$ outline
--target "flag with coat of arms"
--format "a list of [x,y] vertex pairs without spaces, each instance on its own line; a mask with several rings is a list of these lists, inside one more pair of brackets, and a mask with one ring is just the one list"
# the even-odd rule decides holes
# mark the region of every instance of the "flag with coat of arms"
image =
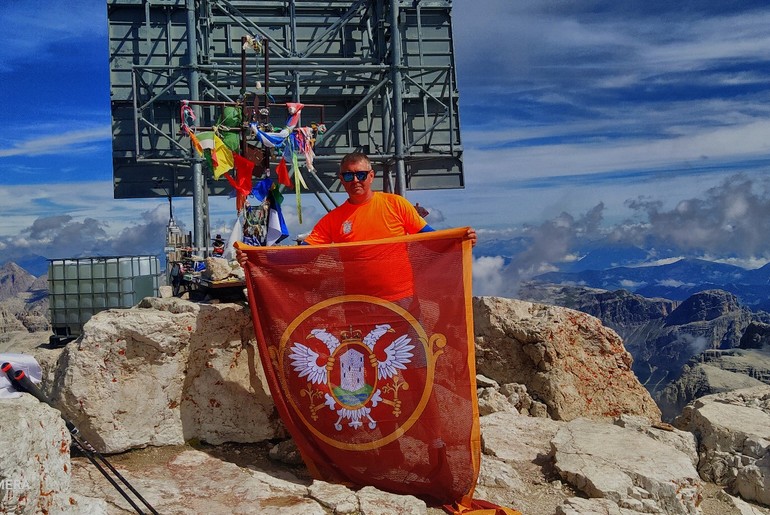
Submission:
[[248,293],[261,360],[277,409],[312,475],[317,479],[417,496],[434,505],[456,506],[459,514],[469,512],[481,462],[471,297],[471,242],[464,238],[467,227],[366,242],[308,246],[253,247],[237,244],[248,258],[245,268]]

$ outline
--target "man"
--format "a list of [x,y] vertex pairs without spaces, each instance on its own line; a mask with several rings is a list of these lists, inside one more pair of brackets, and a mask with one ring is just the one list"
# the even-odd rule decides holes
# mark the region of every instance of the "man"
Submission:
[[[339,178],[349,198],[345,203],[326,214],[316,225],[303,243],[309,245],[373,240],[423,232],[429,232],[433,230],[406,199],[398,195],[372,191],[374,173],[369,158],[363,153],[355,152],[345,155],[340,164]],[[476,231],[470,227],[465,235],[475,247],[477,239]],[[246,261],[245,255],[239,249],[236,253],[239,262],[243,265]]]
[[[365,241],[416,233],[434,231],[406,199],[397,195],[371,191],[374,174],[369,158],[364,153],[352,153],[345,156],[340,163],[339,178],[349,198],[346,202],[323,217],[304,241],[308,244],[338,243],[358,241]],[[470,228],[466,236],[475,244],[476,232]]]

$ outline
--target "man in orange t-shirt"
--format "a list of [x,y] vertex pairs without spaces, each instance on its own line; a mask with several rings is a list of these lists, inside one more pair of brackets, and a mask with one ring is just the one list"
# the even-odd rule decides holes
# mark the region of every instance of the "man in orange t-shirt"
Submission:
[[[339,243],[357,241],[365,241],[434,230],[422,218],[414,207],[406,199],[397,195],[372,191],[371,187],[374,179],[374,173],[369,158],[363,153],[354,152],[344,156],[340,164],[339,178],[349,198],[345,203],[325,215],[318,223],[304,242],[310,244]],[[475,244],[477,238],[474,229],[469,229],[466,236]]]
[[[431,231],[433,230],[406,199],[398,195],[372,191],[374,175],[370,160],[366,154],[355,152],[345,155],[340,164],[339,178],[349,198],[345,202],[322,217],[302,243],[312,245],[367,241]],[[359,265],[365,268],[356,273],[362,293],[379,296],[387,300],[399,300],[412,295],[412,270],[393,270],[388,267],[388,262],[399,262],[388,258],[387,252],[406,252],[405,248],[386,246],[379,250],[382,255],[360,256]],[[466,237],[475,245],[477,238],[475,230],[469,227]],[[247,257],[238,249],[235,254],[243,266]]]
[[349,197],[347,201],[321,218],[304,242],[308,244],[320,244],[365,241],[417,233],[432,230],[409,202],[404,198],[397,195],[372,191],[371,187],[374,179],[374,173],[367,155],[360,153],[352,153],[345,156],[341,162],[339,178]]

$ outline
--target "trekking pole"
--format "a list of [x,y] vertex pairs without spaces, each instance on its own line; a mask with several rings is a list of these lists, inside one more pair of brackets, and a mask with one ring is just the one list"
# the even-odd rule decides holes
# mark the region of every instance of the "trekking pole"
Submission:
[[[62,416],[66,426],[72,437],[72,441],[83,453],[87,458],[136,511],[140,515],[145,514],[128,494],[102,466],[96,459],[97,458],[147,507],[153,515],[160,515],[141,495],[107,460],[102,454],[97,451],[84,439],[79,436],[79,429],[69,420]],[[55,408],[42,392],[29,378],[23,370],[15,370],[10,362],[5,362],[0,368],[8,377],[13,386],[20,391],[29,393],[41,402]]]

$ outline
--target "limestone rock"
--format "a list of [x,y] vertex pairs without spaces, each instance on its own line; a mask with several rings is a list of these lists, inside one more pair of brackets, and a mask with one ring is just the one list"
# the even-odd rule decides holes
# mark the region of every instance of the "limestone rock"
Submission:
[[770,324],[763,323],[758,321],[752,321],[746,328],[740,340],[739,347],[743,349],[761,349],[764,347],[770,347]]
[[0,400],[0,469],[0,513],[21,513],[26,514],[60,512],[73,513],[69,499],[70,487],[70,436],[58,411],[40,402],[30,395],[25,394],[19,398]]
[[[655,395],[662,412],[663,419],[670,421],[680,414],[686,405],[703,396],[763,385],[762,381],[753,377],[760,368],[764,375],[770,376],[770,353],[758,350],[743,350],[733,349],[727,351],[715,350],[707,351],[699,357],[699,361],[684,366],[680,377],[666,386]],[[742,370],[729,370],[739,363],[746,365]]]
[[672,447],[687,455],[693,465],[697,467],[699,461],[696,436],[689,432],[680,430],[668,424],[664,423],[652,425],[649,420],[642,417],[629,415],[623,415],[614,421],[615,425],[628,429],[632,429],[649,437]]
[[12,311],[1,305],[0,306],[0,333],[4,333],[16,331],[22,331],[26,330],[24,325],[16,316]]
[[31,274],[18,265],[12,262],[6,262],[0,269],[0,301],[11,298],[18,294],[27,290],[35,284],[36,278]]
[[605,499],[586,499],[577,497],[573,497],[568,499],[556,509],[556,515],[594,515],[598,514],[605,515],[636,515],[641,513],[635,510],[621,508],[612,501]]
[[134,308],[104,311],[96,314],[85,324],[81,338],[67,346],[59,361],[59,375],[53,392],[56,403],[100,452],[112,453],[149,445],[175,445],[191,439],[199,439],[214,444],[226,442],[253,442],[283,436],[283,426],[275,414],[253,340],[253,328],[247,307],[239,304],[196,304],[176,298],[161,299],[147,298]]
[[356,494],[359,500],[361,515],[391,515],[395,513],[402,515],[425,515],[427,512],[427,507],[425,503],[415,497],[407,495],[399,495],[386,493],[371,487],[367,486],[358,491]]
[[[427,512],[425,503],[413,497],[392,494],[368,487],[356,492],[344,486],[301,479],[290,474],[276,475],[256,467],[244,468],[197,450],[184,450],[171,456],[153,459],[142,466],[143,476],[130,482],[157,511],[166,515],[186,515],[192,513],[227,513],[289,515],[367,514],[371,515],[399,513],[421,515]],[[74,470],[76,492],[106,499],[116,509],[130,511],[130,506],[109,484],[93,474],[92,468],[77,465]]]
[[354,515],[359,513],[359,503],[355,493],[343,485],[327,483],[322,481],[313,481],[308,490],[311,497],[330,510],[336,515]]
[[[708,290],[695,293],[681,303],[663,299],[646,298],[623,290],[609,291],[592,288],[531,283],[524,286],[520,294],[522,299],[563,306],[596,316],[608,327],[616,331],[622,338],[626,349],[634,357],[634,372],[641,382],[662,405],[665,418],[669,420],[680,413],[681,408],[696,397],[689,397],[685,402],[674,404],[678,394],[685,393],[688,386],[678,387],[679,392],[661,392],[673,378],[680,377],[684,366],[719,349],[761,347],[770,333],[767,313],[755,312],[742,305],[737,296],[721,290]],[[760,378],[749,371],[732,370]],[[715,393],[719,390],[704,393]]]
[[294,440],[289,439],[278,443],[270,449],[269,453],[270,459],[291,465],[298,465],[303,464],[303,460]]
[[695,433],[700,442],[699,449],[700,460],[698,470],[704,479],[730,488],[744,499],[770,505],[770,385],[756,387],[703,397],[686,407],[681,416],[676,419],[675,424],[679,428]]
[[581,416],[593,418],[612,418],[624,413],[641,415],[653,420],[660,420],[660,412],[649,394],[638,381],[631,370],[632,358],[615,332],[603,326],[597,318],[569,309],[494,297],[476,297],[473,301],[475,322],[477,371],[501,384],[510,383],[525,384],[531,397],[544,403],[551,417],[558,420],[571,420]]
[[494,388],[482,388],[478,390],[478,407],[480,416],[488,415],[488,414],[500,411],[513,409],[514,407],[504,395]]
[[648,513],[687,514],[696,514],[702,497],[702,484],[697,472],[687,455],[642,434],[615,426],[586,419],[576,419],[562,427],[551,442],[556,468],[564,479],[591,498],[604,498],[612,501],[622,508]]
[[[226,279],[230,276],[233,267],[228,260],[221,258],[213,257],[209,257],[205,259],[206,267],[201,275],[213,281],[218,281]],[[239,268],[241,267],[236,264]]]
[[550,462],[550,441],[565,422],[519,415],[513,410],[494,413],[480,418],[483,451],[479,476],[475,496],[500,505],[514,508],[525,514],[541,513],[550,515],[554,513],[558,505],[575,493],[568,490],[561,484],[551,486],[546,484],[542,477],[544,473],[552,474]]
[[548,417],[547,409],[546,405],[541,402],[533,400],[527,391],[526,386],[514,383],[509,383],[501,386],[499,390],[517,410],[519,413],[535,417]]

